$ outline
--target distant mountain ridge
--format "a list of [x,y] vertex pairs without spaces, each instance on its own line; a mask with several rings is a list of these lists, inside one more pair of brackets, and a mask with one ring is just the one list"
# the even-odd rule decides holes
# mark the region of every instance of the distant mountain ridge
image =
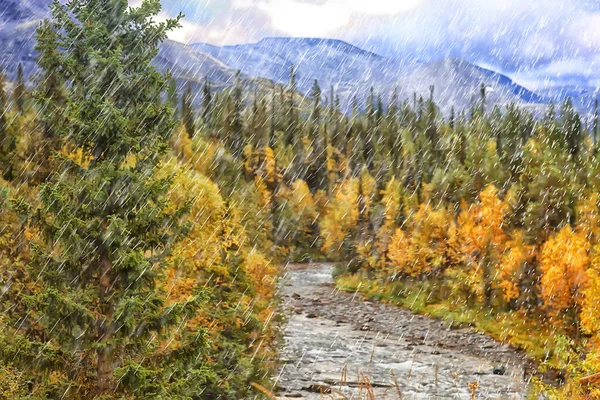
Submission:
[[[292,66],[296,69],[298,90],[305,95],[309,94],[314,80],[318,80],[323,91],[327,96],[332,85],[345,110],[349,109],[353,97],[364,103],[371,87],[386,103],[395,89],[401,99],[412,99],[413,95],[428,97],[431,85],[435,87],[435,100],[443,111],[447,113],[452,105],[457,109],[466,109],[479,94],[480,84],[486,85],[488,106],[516,103],[531,108],[541,108],[551,101],[560,102],[567,96],[572,96],[576,105],[582,110],[588,110],[599,95],[597,88],[550,88],[535,92],[516,83],[507,76],[460,59],[448,59],[431,62],[408,61],[374,53],[337,39],[314,38],[267,37],[255,43],[232,45],[221,47],[205,43],[186,45],[168,40],[161,45],[159,54],[153,63],[161,70],[173,72],[181,88],[189,81],[200,96],[200,85],[204,79],[209,79],[217,90],[233,85],[237,70],[241,70],[243,83],[250,87],[258,86],[271,88],[288,83]],[[40,20],[48,14],[49,0],[0,0],[0,66],[10,79],[14,79],[18,63],[22,64],[27,75],[32,77],[36,70],[34,45],[35,30]]]
[[2,0],[0,3],[0,23],[5,22],[21,22],[29,20],[43,18],[48,12],[48,8],[49,2],[46,0]]
[[288,83],[291,67],[296,70],[298,87],[301,92],[308,94],[315,78],[326,93],[332,85],[347,110],[354,95],[363,103],[372,86],[385,103],[396,89],[401,99],[412,98],[414,92],[417,96],[428,97],[431,85],[435,87],[435,98],[443,111],[447,112],[453,106],[459,109],[468,108],[474,96],[478,96],[480,85],[484,84],[489,92],[487,97],[489,104],[503,106],[509,103],[544,104],[545,99],[501,74],[458,59],[449,59],[426,63],[413,61],[409,62],[379,55],[359,48],[342,40],[313,38],[267,38],[255,43],[217,47],[213,45],[198,43],[190,46],[209,54],[249,76],[260,76],[282,84]]

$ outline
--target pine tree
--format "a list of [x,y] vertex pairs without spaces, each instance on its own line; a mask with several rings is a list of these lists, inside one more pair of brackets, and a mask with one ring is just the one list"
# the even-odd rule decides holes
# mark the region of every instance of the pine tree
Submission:
[[566,98],[561,109],[561,127],[566,137],[567,150],[573,157],[577,156],[580,150],[583,139],[582,124],[580,117],[575,111],[572,102],[571,98]]
[[169,78],[168,80],[167,97],[167,104],[172,108],[172,114],[174,119],[178,119],[178,104],[177,83],[174,77],[173,77],[168,74]]
[[434,159],[437,163],[440,159],[440,147],[437,129],[436,113],[437,115],[436,106],[434,100],[434,86],[430,86],[430,95],[427,101],[426,129],[426,135],[429,140],[431,144],[432,151],[434,155]]
[[192,138],[196,135],[195,117],[193,109],[193,95],[190,83],[188,83],[182,97],[181,108],[181,115],[182,121],[190,138]]
[[13,92],[13,101],[16,106],[17,110],[21,115],[25,113],[26,99],[26,90],[24,74],[23,68],[21,63],[19,63],[17,71],[17,76],[15,86]]
[[13,163],[14,153],[17,144],[16,137],[9,132],[8,119],[7,113],[8,113],[9,104],[8,96],[5,87],[5,79],[4,74],[0,70],[0,174],[5,180],[10,181],[13,179]]
[[241,76],[241,72],[237,71],[234,85],[231,96],[231,116],[230,114],[231,124],[228,140],[234,156],[238,157],[242,155],[245,139],[244,140],[243,118],[242,114],[243,110],[243,94]]
[[210,128],[211,124],[212,102],[213,101],[210,83],[206,77],[203,86],[202,111],[202,115],[203,123]]
[[269,120],[270,121],[269,128],[269,132],[268,145],[271,149],[275,148],[277,140],[276,134],[278,118],[278,110],[277,106],[276,95],[275,84],[273,84],[271,100],[271,104]]
[[158,178],[157,171],[175,123],[163,99],[167,89],[167,80],[150,65],[168,32],[179,26],[179,18],[154,23],[160,10],[159,0],[146,0],[139,8],[129,8],[127,1],[75,0],[65,4],[55,1],[52,6],[54,19],[38,35],[41,43],[51,29],[56,33],[60,54],[56,65],[39,65],[45,75],[59,74],[69,83],[64,108],[69,121],[58,120],[55,132],[83,154],[84,161],[62,160],[40,190],[41,206],[32,222],[42,235],[33,248],[35,257],[27,267],[30,276],[35,276],[35,289],[17,294],[18,306],[3,311],[12,320],[0,334],[0,358],[21,370],[33,397],[54,398],[133,398],[188,397],[189,393],[200,393],[203,380],[201,361],[195,361],[204,350],[201,331],[182,333],[176,339],[186,344],[175,352],[165,345],[182,322],[194,318],[200,303],[197,293],[182,301],[167,305],[167,294],[161,287],[167,253],[185,227],[179,222],[184,210],[167,207],[167,194],[171,184],[169,178]]
[[321,121],[321,102],[322,92],[317,80],[315,79],[312,86],[310,95],[313,101],[312,111],[311,116],[311,124],[312,122],[311,133],[314,141],[319,134],[320,125]]
[[[43,71],[37,83],[37,89],[34,96],[38,106],[42,111],[40,114],[43,126],[45,143],[43,148],[44,152],[44,158],[48,158],[52,152],[58,145],[55,140],[61,134],[55,131],[61,124],[60,120],[68,117],[63,113],[66,100],[65,87],[65,78],[59,68],[61,61],[61,54],[58,48],[58,33],[53,25],[46,20],[38,28],[38,41],[36,47],[38,54],[37,62]],[[23,93],[17,96],[22,97]]]
[[480,85],[480,107],[479,111],[481,116],[485,116],[486,106],[486,87],[483,81]]
[[298,133],[299,135],[298,122],[298,112],[295,97],[297,91],[296,72],[296,68],[292,65],[290,68],[290,78],[287,90],[286,111],[286,126],[284,138],[284,146],[291,146],[295,147],[296,143],[299,142]]
[[6,134],[7,124],[8,98],[5,86],[6,82],[5,81],[5,77],[1,69],[0,72],[0,146]]
[[599,127],[600,119],[598,103],[599,103],[597,98],[594,103],[594,110],[593,121],[592,130],[593,128],[592,136],[594,140],[594,142],[596,146],[596,152],[600,146],[600,125]]
[[396,87],[391,96],[386,119],[384,136],[385,140],[385,150],[391,158],[392,167],[392,171],[397,174],[400,169],[402,153],[402,137],[398,130],[398,91]]
[[269,128],[267,111],[265,101],[263,97],[259,96],[258,89],[255,88],[253,99],[252,112],[250,118],[250,122],[248,132],[249,137],[246,138],[247,143],[249,143],[256,149],[263,148],[269,146],[268,128]]
[[309,139],[312,149],[312,154],[305,155],[306,173],[306,181],[311,189],[315,190],[320,189],[326,189],[327,185],[327,145],[328,139],[326,136],[327,129],[321,129],[322,116],[321,105],[322,92],[317,80],[315,80],[311,89],[311,97],[313,102],[310,120],[310,134]]

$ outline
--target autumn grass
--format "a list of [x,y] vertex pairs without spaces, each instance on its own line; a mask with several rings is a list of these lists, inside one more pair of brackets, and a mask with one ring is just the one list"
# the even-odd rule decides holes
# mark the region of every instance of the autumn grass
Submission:
[[492,312],[479,305],[469,306],[463,301],[457,301],[453,296],[432,300],[432,292],[427,286],[398,282],[384,284],[380,281],[368,279],[359,273],[354,275],[343,275],[336,278],[336,285],[342,290],[350,292],[360,292],[370,300],[381,301],[399,306],[410,311],[448,322],[450,327],[471,327],[477,331],[487,334],[500,342],[507,343],[516,349],[524,351],[527,356],[535,360],[551,362],[556,336],[561,333],[550,327],[541,325],[539,322],[516,311]]

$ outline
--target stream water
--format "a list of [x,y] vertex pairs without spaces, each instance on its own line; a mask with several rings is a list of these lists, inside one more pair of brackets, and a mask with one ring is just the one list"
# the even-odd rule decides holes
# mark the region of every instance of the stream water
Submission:
[[317,263],[304,265],[288,265],[280,288],[288,320],[284,333],[285,344],[282,352],[280,373],[277,379],[278,386],[277,399],[471,399],[474,392],[477,399],[526,399],[527,387],[523,370],[527,361],[523,354],[487,336],[469,329],[450,329],[448,323],[417,315],[392,305],[368,301],[361,294],[340,292],[335,287],[332,277],[332,264]]

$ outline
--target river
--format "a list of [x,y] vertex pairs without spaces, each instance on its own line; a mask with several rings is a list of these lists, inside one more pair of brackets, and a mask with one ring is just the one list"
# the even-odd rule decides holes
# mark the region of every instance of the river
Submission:
[[526,399],[527,387],[523,370],[527,362],[525,355],[470,328],[450,329],[448,323],[414,314],[406,310],[384,303],[367,301],[361,294],[340,292],[336,289],[332,277],[333,265],[324,263],[288,265],[280,289],[287,320],[284,332],[285,343],[281,355],[281,365],[277,379],[277,399],[471,399],[474,393],[476,399]]

